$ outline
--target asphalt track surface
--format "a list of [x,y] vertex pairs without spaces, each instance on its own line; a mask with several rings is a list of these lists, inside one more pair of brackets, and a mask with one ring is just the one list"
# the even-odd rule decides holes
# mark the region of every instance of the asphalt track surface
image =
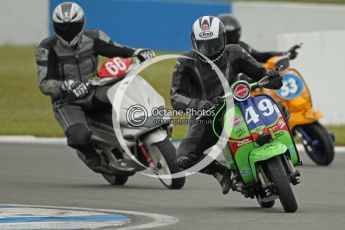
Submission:
[[[319,167],[310,162],[305,154],[300,154],[305,165],[299,168],[302,174],[302,183],[294,188],[299,207],[298,211],[293,214],[284,214],[279,201],[273,209],[260,209],[255,200],[243,198],[240,194],[232,192],[225,196],[221,194],[219,186],[213,178],[199,174],[187,178],[186,186],[181,190],[168,190],[163,187],[158,180],[138,174],[130,178],[125,186],[117,187],[111,186],[100,176],[88,170],[77,157],[72,150],[62,145],[9,144],[0,143],[0,204],[17,204],[42,205],[124,210],[155,213],[171,216],[179,219],[177,223],[157,229],[196,229],[200,230],[209,229],[277,229],[281,230],[288,229],[315,229],[345,229],[345,184],[344,180],[345,170],[345,154],[341,153],[336,154],[334,163],[328,167]],[[149,220],[134,218],[134,222],[144,222]]]

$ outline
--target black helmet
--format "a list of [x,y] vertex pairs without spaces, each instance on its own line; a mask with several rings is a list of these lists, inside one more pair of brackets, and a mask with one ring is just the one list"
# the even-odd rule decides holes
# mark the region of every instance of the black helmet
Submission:
[[64,44],[70,46],[74,46],[78,41],[81,35],[84,28],[85,17],[82,8],[78,4],[71,2],[65,2],[60,4],[54,9],[52,17],[53,21],[53,24],[55,32]]
[[221,14],[218,16],[222,23],[224,24],[227,36],[227,43],[230,44],[236,44],[239,42],[241,34],[241,26],[239,22],[235,17],[230,14]]
[[217,58],[223,51],[226,44],[226,36],[225,29],[223,24],[217,17],[209,16],[205,16],[197,19],[194,23],[192,29],[192,40],[193,48],[204,55],[212,59]]

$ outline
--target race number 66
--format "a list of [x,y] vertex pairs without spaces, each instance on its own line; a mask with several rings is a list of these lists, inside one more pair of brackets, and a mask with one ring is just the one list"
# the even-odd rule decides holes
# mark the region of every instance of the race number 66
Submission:
[[115,76],[121,71],[123,71],[127,69],[127,67],[126,65],[120,58],[116,57],[105,63],[105,67],[107,70],[111,75]]

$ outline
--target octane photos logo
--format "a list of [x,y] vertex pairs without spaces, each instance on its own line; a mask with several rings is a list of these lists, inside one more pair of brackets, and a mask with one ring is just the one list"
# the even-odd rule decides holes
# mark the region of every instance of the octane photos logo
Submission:
[[[129,107],[126,113],[127,122],[132,126],[137,127],[146,126],[150,126],[155,125],[153,126],[168,124],[179,125],[183,125],[183,124],[187,125],[196,124],[212,124],[212,120],[208,118],[215,116],[215,110],[196,110],[191,108],[187,108],[186,111],[178,110],[171,110],[164,107],[154,107],[151,111],[147,111],[147,109],[141,105],[137,104]],[[200,119],[201,120],[193,119],[188,119],[191,117],[202,117],[207,119]]]
[[[129,157],[143,167],[148,168],[140,162],[137,159],[133,154],[127,145],[127,143],[123,136],[121,125],[124,120],[136,127],[144,125],[151,121],[152,114],[156,111],[147,111],[142,105],[128,106],[132,108],[123,111],[123,104],[127,89],[133,84],[136,84],[134,80],[138,78],[139,73],[154,64],[158,62],[170,59],[191,59],[190,57],[171,54],[169,55],[162,55],[146,61],[128,72],[125,79],[119,82],[108,90],[108,95],[113,107],[113,113],[112,117],[113,121],[114,131],[122,148]],[[217,143],[209,150],[207,150],[207,157],[204,157],[200,162],[186,170],[177,173],[171,174],[170,173],[164,174],[159,173],[155,174],[151,174],[142,172],[144,175],[161,179],[163,180],[183,177],[194,174],[204,168],[215,160],[226,146],[228,139],[227,133],[231,133],[232,127],[230,121],[232,121],[234,114],[232,114],[229,118],[224,121],[222,134],[215,134],[219,138]],[[203,57],[216,73],[222,85],[225,94],[230,94],[230,89],[229,84],[221,70],[207,57],[195,50],[201,57]],[[232,108],[234,104],[233,100],[226,100],[225,109]],[[163,112],[167,112],[165,109]]]
[[128,109],[126,114],[127,122],[131,125],[135,127],[139,127],[144,125],[148,118],[148,114],[145,108],[141,105],[137,105],[139,104],[131,106],[129,109]]

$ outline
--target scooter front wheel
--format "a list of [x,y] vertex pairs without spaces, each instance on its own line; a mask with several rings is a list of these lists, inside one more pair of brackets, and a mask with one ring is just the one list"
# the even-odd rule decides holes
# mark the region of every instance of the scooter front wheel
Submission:
[[277,192],[277,194],[283,207],[285,212],[290,213],[291,213],[295,212],[298,208],[297,202],[296,200],[287,175],[281,159],[279,156],[277,156],[267,161],[267,168],[268,170],[273,183],[276,188]]
[[157,169],[155,174],[159,176],[160,175],[164,177],[159,178],[163,185],[170,189],[180,189],[184,186],[185,182],[185,177],[181,177],[175,178],[169,177],[169,175],[183,171],[176,165],[176,149],[168,137],[164,141],[157,143],[153,144],[153,152],[150,154],[153,159],[155,165]]
[[317,164],[322,166],[326,166],[331,164],[334,159],[334,146],[333,141],[327,130],[318,121],[313,123],[297,127],[296,129],[301,133],[303,138],[302,142],[308,156]]

